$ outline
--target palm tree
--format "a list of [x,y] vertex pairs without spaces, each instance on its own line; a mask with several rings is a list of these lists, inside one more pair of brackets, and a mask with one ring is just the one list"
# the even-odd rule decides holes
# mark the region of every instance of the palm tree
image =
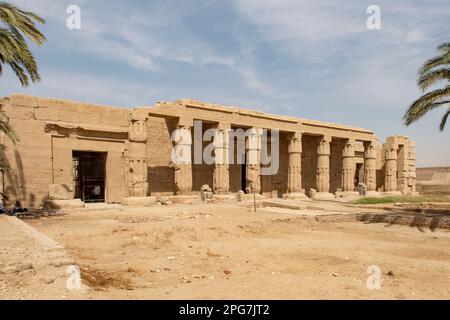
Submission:
[[45,20],[33,13],[22,10],[11,4],[1,1],[0,4],[0,75],[1,75],[5,64],[9,65],[21,82],[22,86],[27,87],[30,81],[35,82],[40,80],[37,63],[25,40],[25,36],[39,46],[47,39],[37,28],[35,22],[45,23]]
[[[37,63],[24,37],[29,39],[38,45],[44,44],[46,38],[37,28],[35,22],[42,23],[46,21],[34,13],[22,10],[15,6],[6,2],[0,1],[0,75],[2,75],[4,65],[9,65],[20,81],[23,87],[27,87],[30,81],[35,82],[40,80]],[[17,136],[10,124],[8,119],[4,111],[0,109],[0,132],[3,132],[14,143],[18,140]],[[5,146],[0,144],[0,170],[2,174],[9,169],[8,162],[5,155]],[[0,194],[5,202],[5,196],[2,189]]]
[[445,83],[445,86],[425,93],[410,106],[404,117],[404,123],[408,126],[419,119],[430,111],[436,108],[445,106],[447,109],[442,118],[439,128],[442,132],[450,113],[450,41],[442,44],[438,47],[439,55],[426,61],[419,71],[418,85],[423,93],[432,86],[438,84],[442,81]]

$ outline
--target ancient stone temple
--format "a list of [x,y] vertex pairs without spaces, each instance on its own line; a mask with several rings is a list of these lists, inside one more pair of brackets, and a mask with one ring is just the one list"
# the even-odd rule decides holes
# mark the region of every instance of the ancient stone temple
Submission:
[[[405,136],[391,136],[382,145],[371,130],[338,124],[270,114],[257,111],[187,100],[157,103],[151,107],[119,108],[54,99],[14,94],[0,99],[0,106],[20,139],[15,145],[4,135],[1,142],[6,148],[1,156],[8,168],[2,172],[4,194],[9,202],[19,200],[28,207],[39,207],[50,201],[58,203],[66,201],[119,203],[144,205],[154,203],[156,197],[183,197],[198,196],[202,186],[209,185],[216,195],[231,195],[242,191],[268,197],[301,197],[314,195],[319,198],[329,198],[338,195],[356,193],[358,185],[364,184],[368,194],[387,193],[415,193],[415,144]],[[267,174],[270,163],[264,162],[264,151],[278,162],[276,170]],[[212,161],[203,161],[200,156],[208,151],[213,155]],[[232,135],[240,130],[246,135]],[[178,155],[179,161],[174,161],[174,154]],[[239,146],[245,151],[238,154]]]

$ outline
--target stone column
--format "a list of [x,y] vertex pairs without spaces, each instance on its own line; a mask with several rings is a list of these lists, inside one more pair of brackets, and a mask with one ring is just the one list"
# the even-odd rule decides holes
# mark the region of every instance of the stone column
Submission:
[[317,161],[316,184],[316,188],[319,193],[329,193],[330,187],[330,177],[329,173],[330,167],[330,144],[331,138],[323,136],[320,141],[317,150]]
[[291,135],[288,148],[289,161],[288,172],[288,193],[301,193],[302,189],[301,172],[302,143],[302,132],[296,132]]
[[384,187],[384,191],[389,192],[397,192],[397,149],[395,145],[389,144],[384,145],[385,153],[385,172]]
[[408,184],[409,189],[410,187],[410,192],[412,193],[416,193],[416,157],[415,144],[411,141],[409,145],[408,156],[409,173]]
[[348,140],[344,146],[342,156],[342,164],[341,179],[341,183],[342,191],[347,192],[354,192],[354,186],[355,174],[356,166],[354,156],[355,158],[355,149],[353,140]]
[[219,123],[214,138],[214,150],[215,160],[213,176],[213,190],[215,194],[225,194],[229,192],[229,130],[229,126]]
[[246,193],[252,193],[251,186],[253,186],[255,194],[259,194],[261,191],[260,160],[261,140],[262,130],[258,128],[251,128],[247,137],[246,144],[246,178],[247,182],[246,187]]
[[376,142],[374,141],[369,142],[371,143],[365,144],[364,163],[364,176],[363,181],[366,186],[368,191],[372,192],[376,192]]
[[175,144],[174,148],[172,152],[172,161],[171,165],[175,170],[175,175],[176,195],[190,195],[192,188],[192,151],[191,153],[192,144],[191,127],[186,125],[180,125],[175,131],[173,135],[173,140]]
[[128,188],[128,195],[131,197],[146,197],[148,192],[147,171],[147,156],[146,152],[147,136],[147,116],[139,113],[136,111],[131,111],[129,117],[129,141],[126,152],[126,164]]

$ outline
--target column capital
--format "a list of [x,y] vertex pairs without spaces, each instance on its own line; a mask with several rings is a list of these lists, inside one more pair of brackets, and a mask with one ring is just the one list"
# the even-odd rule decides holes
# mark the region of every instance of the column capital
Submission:
[[331,137],[326,136],[322,136],[317,148],[317,155],[330,155],[330,147]]
[[288,153],[291,154],[298,153],[302,153],[302,133],[300,132],[293,132],[295,133],[291,133],[288,148]]
[[386,144],[384,145],[385,153],[385,159],[388,160],[397,160],[397,149],[395,145],[393,144]]
[[192,141],[191,128],[190,126],[180,126],[173,132],[174,136],[173,140],[176,144],[181,145],[192,145]]
[[365,150],[364,153],[364,158],[367,159],[376,159],[376,141],[372,141],[364,143]]
[[355,141],[351,139],[347,140],[343,148],[342,158],[353,158],[355,155]]
[[227,122],[218,122],[217,125],[216,129],[222,131],[226,131],[230,129],[231,129],[231,124]]
[[148,118],[146,114],[139,113],[135,110],[130,111],[128,121],[129,125],[128,130],[128,137],[131,142],[146,142],[148,138],[147,129],[147,120]]

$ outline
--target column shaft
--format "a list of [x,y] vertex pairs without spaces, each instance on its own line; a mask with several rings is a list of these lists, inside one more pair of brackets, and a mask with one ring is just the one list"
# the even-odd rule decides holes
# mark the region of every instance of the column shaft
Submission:
[[288,193],[300,193],[302,188],[301,171],[302,144],[302,136],[301,132],[294,132],[291,137],[288,148],[289,161],[288,172]]
[[141,115],[135,111],[131,111],[129,117],[129,141],[125,155],[126,161],[128,192],[128,196],[135,197],[146,197],[148,192],[147,171],[147,156],[146,152],[147,138],[147,118],[145,115]]
[[192,188],[192,157],[191,150],[192,146],[191,127],[187,126],[181,126],[176,130],[174,140],[176,145],[175,146],[172,155],[172,164],[175,170],[175,175],[176,195],[190,195]]
[[214,148],[215,160],[213,176],[213,189],[214,193],[219,194],[225,194],[229,192],[229,128],[223,127],[219,125],[219,127],[216,131],[214,139]]
[[343,149],[342,158],[342,164],[341,181],[342,191],[354,191],[354,186],[355,172],[356,166],[354,156],[355,156],[354,145],[354,141],[349,140],[345,145]]
[[253,188],[253,192],[260,194],[261,190],[260,162],[261,138],[261,129],[256,128],[252,128],[249,135],[247,136],[246,147],[246,158],[247,162],[246,167],[246,177],[247,181],[246,190],[247,193],[251,193]]
[[363,181],[366,186],[368,191],[376,191],[376,145],[375,140],[365,145],[364,162],[364,176]]
[[397,148],[393,145],[385,145],[385,172],[384,189],[386,192],[390,192],[397,191]]
[[330,178],[329,174],[330,166],[330,138],[323,137],[319,143],[317,150],[317,162],[316,183],[317,191],[320,192],[329,193],[330,187]]

